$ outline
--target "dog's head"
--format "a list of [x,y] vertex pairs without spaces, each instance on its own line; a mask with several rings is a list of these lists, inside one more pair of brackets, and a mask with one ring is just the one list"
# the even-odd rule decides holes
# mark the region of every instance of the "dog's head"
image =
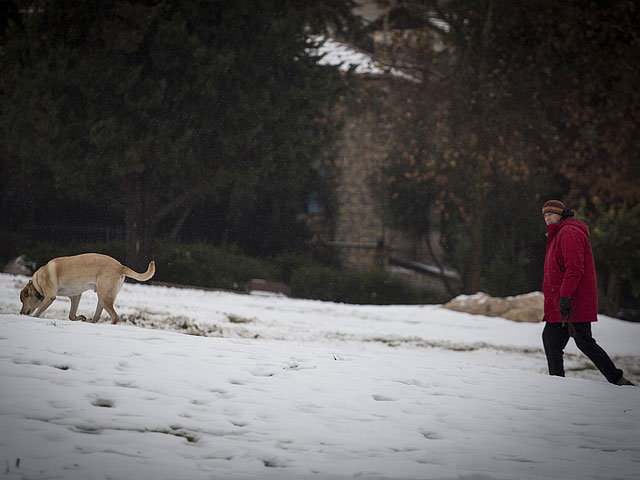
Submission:
[[44,299],[42,295],[39,294],[34,286],[32,281],[29,281],[27,285],[21,290],[20,295],[20,299],[22,303],[20,314],[31,315],[40,305]]

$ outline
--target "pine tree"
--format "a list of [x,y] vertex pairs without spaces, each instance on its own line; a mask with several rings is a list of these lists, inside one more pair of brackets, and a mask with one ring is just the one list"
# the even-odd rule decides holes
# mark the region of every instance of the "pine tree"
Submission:
[[[163,224],[170,223],[169,231],[178,229],[194,206],[209,198],[225,198],[228,218],[263,219],[262,234],[279,235],[276,229],[294,225],[309,173],[326,140],[326,128],[318,121],[326,104],[330,103],[339,80],[335,69],[319,67],[309,53],[309,33],[332,25],[339,31],[347,26],[349,2],[217,1],[124,0],[113,2],[47,0],[25,13],[24,30],[14,27],[4,39],[2,114],[0,118],[3,151],[15,178],[48,177],[66,194],[90,203],[114,205],[124,213],[127,236],[127,261],[134,269],[144,266],[150,257],[152,241]],[[39,204],[38,209],[55,208]]]

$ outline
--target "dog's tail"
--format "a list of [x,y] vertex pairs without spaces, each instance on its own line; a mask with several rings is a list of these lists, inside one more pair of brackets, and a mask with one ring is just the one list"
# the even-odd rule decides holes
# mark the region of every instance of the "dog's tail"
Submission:
[[155,262],[151,260],[145,273],[138,273],[126,266],[124,266],[124,275],[139,281],[144,281],[148,280],[154,276],[155,272]]

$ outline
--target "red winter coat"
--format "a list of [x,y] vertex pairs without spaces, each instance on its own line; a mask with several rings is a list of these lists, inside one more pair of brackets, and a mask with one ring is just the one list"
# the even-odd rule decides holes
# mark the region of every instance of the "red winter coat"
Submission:
[[544,298],[544,322],[562,322],[559,307],[560,296],[571,299],[573,309],[572,322],[592,322],[597,321],[597,288],[594,261],[589,239],[590,234],[587,225],[577,219],[567,219],[547,226],[548,234],[546,254],[544,268],[543,290]]

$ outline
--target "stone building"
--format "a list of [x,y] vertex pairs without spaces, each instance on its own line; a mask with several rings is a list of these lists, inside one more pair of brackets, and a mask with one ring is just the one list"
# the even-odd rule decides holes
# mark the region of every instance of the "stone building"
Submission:
[[315,233],[315,242],[335,249],[344,265],[359,270],[384,269],[409,281],[416,286],[433,292],[454,294],[459,290],[460,277],[457,272],[442,265],[437,232],[433,232],[429,239],[417,238],[393,228],[385,214],[384,195],[376,188],[383,167],[393,160],[391,150],[394,118],[401,113],[402,99],[400,86],[404,82],[417,82],[414,78],[398,70],[385,68],[370,55],[355,48],[329,39],[325,44],[323,62],[339,65],[345,70],[351,68],[359,78],[359,91],[355,98],[349,99],[335,114],[342,127],[331,158],[331,169],[335,200],[332,225],[328,225],[321,210],[310,212],[308,219]]

